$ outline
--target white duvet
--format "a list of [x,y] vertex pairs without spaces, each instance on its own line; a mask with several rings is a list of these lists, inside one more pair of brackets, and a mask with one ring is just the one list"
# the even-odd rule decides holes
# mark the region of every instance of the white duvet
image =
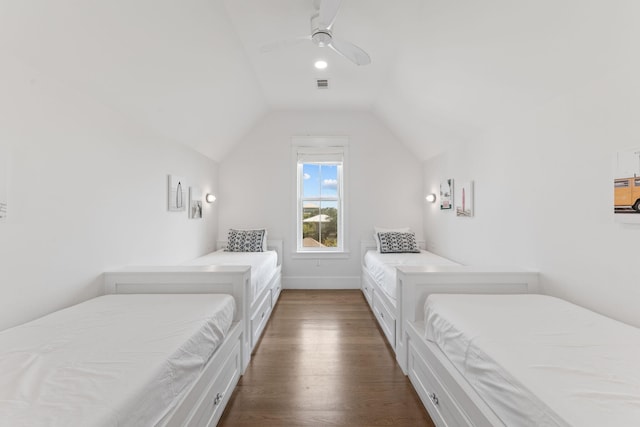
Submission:
[[235,303],[230,295],[112,295],[96,298],[17,327],[0,332],[0,426],[61,426],[154,426],[178,403],[222,341],[233,320]]
[[621,427],[640,426],[640,330],[556,298],[539,295],[445,295],[431,294],[425,304],[426,338],[437,344],[506,426],[532,426]]
[[418,253],[381,253],[376,250],[368,250],[364,257],[364,266],[367,270],[373,279],[383,290],[391,300],[395,302],[397,293],[396,290],[396,267],[403,266],[423,266],[460,265],[452,261],[430,252],[422,250]]
[[276,251],[252,252],[227,252],[223,250],[219,250],[187,262],[183,265],[199,266],[206,265],[247,265],[251,267],[251,290],[250,301],[252,302],[259,296],[262,291],[269,283],[277,267],[278,260]]

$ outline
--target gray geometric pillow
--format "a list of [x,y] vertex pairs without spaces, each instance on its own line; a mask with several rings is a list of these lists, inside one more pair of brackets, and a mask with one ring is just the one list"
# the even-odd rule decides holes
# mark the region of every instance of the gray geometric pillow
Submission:
[[420,252],[413,232],[379,232],[378,236],[380,243],[380,253],[418,253]]
[[252,230],[240,230],[230,229],[229,231],[226,251],[233,252],[263,252],[263,241],[266,230],[262,229]]

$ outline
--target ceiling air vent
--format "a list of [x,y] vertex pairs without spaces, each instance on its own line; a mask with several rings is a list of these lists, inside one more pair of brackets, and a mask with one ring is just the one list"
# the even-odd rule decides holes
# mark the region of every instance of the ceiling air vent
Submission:
[[317,79],[316,81],[317,89],[328,89],[329,85],[328,80],[326,79]]

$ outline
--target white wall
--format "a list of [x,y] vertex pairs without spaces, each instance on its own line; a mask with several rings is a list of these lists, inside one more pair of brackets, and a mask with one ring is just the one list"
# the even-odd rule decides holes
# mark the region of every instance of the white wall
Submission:
[[177,174],[206,191],[216,191],[217,164],[192,150],[156,136],[126,120],[119,114],[35,71],[9,55],[1,54],[0,62],[0,142],[9,148],[9,209],[7,222],[0,223],[0,329],[23,322],[98,294],[100,290],[100,275],[105,270],[128,264],[146,264],[179,262],[202,254],[213,247],[217,230],[215,205],[205,206],[203,221],[189,220],[186,213],[167,212],[167,174]]
[[[370,113],[345,111],[341,112],[274,112],[266,115],[220,164],[219,205],[219,235],[224,236],[230,227],[267,227],[270,238],[284,239],[283,281],[285,287],[322,288],[358,287],[360,271],[360,240],[372,240],[373,226],[410,226],[420,235],[422,231],[422,212],[424,199],[421,177],[421,163]],[[346,244],[351,256],[345,260],[308,260],[292,259],[291,255],[295,248],[295,212],[294,202],[295,182],[292,156],[291,137],[306,136],[347,136],[349,141],[346,183],[348,226]]]
[[615,223],[613,215],[613,160],[615,151],[640,146],[640,87],[637,82],[640,62],[630,56],[624,67],[614,63],[608,71],[593,77],[586,84],[562,93],[525,111],[505,113],[503,125],[489,126],[474,138],[424,163],[425,191],[437,191],[439,180],[446,178],[475,180],[476,217],[472,218],[456,218],[454,212],[442,211],[435,204],[425,208],[425,237],[433,251],[467,264],[510,264],[540,270],[545,293],[561,297],[640,327],[640,289],[638,278],[640,227]]

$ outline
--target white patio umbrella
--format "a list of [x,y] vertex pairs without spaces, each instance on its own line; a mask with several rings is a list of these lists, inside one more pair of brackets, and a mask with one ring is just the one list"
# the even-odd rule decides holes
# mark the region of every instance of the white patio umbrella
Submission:
[[303,220],[303,222],[329,222],[332,220],[331,219],[328,215],[324,214],[320,214]]

